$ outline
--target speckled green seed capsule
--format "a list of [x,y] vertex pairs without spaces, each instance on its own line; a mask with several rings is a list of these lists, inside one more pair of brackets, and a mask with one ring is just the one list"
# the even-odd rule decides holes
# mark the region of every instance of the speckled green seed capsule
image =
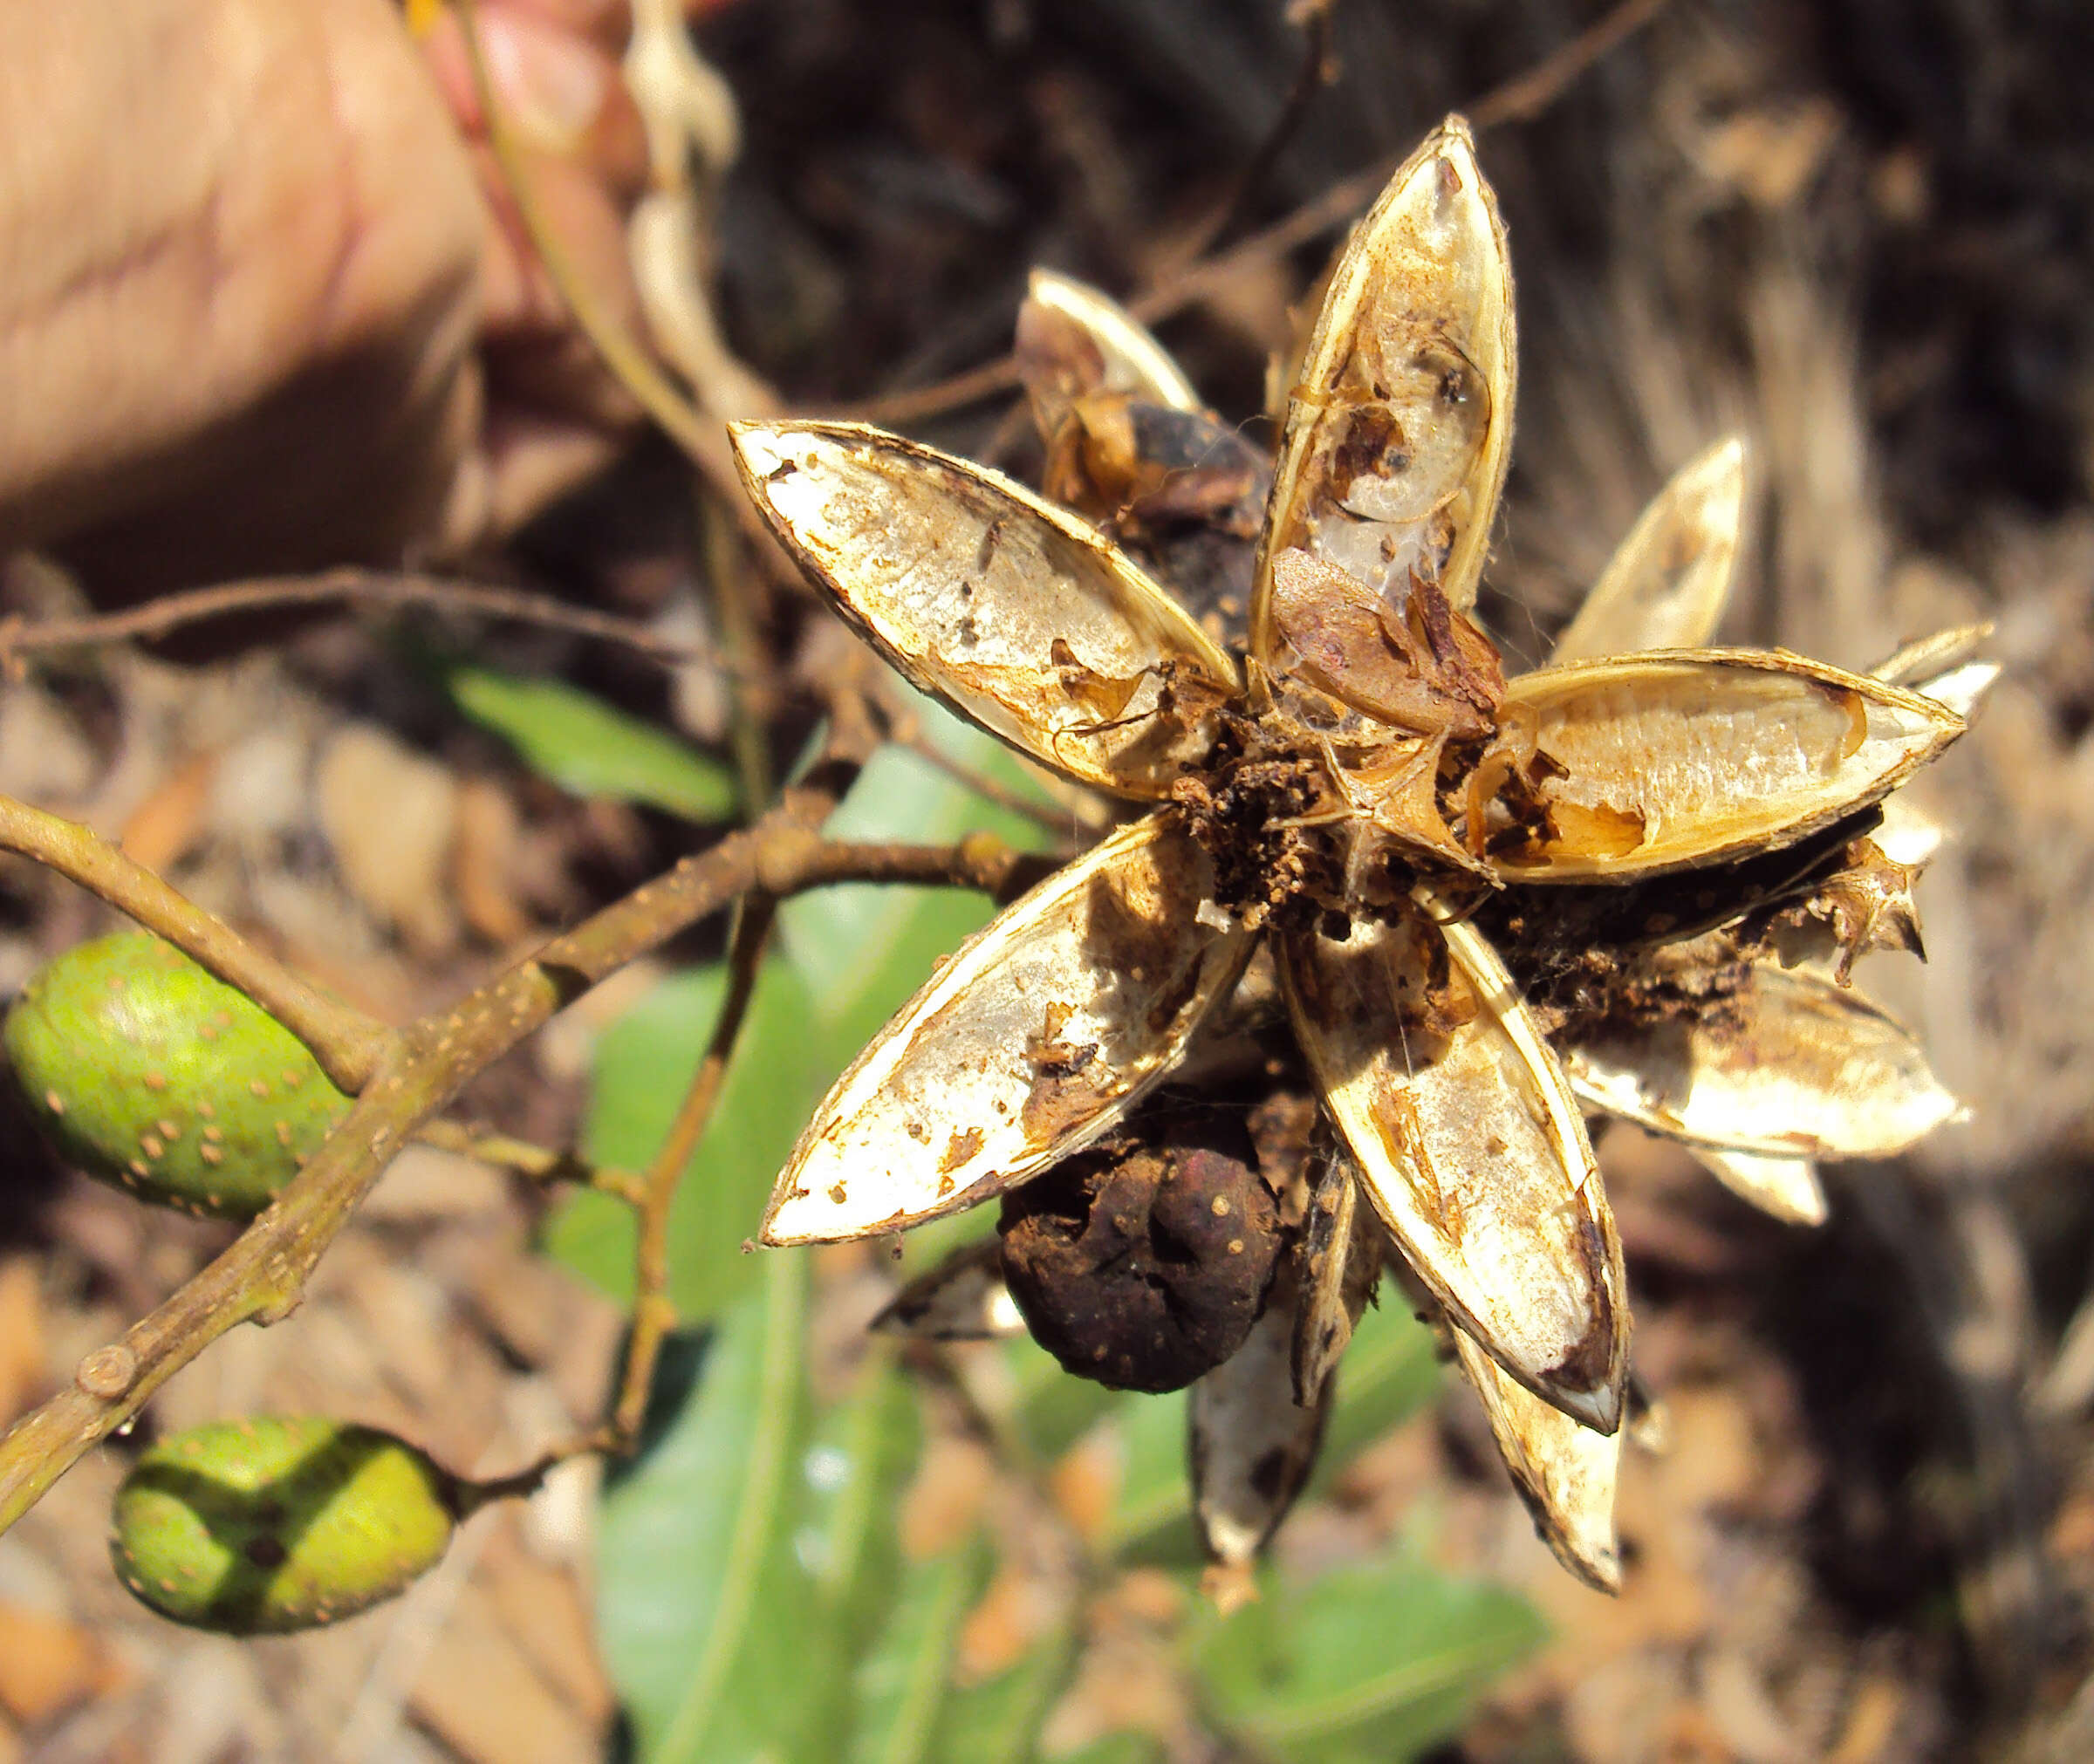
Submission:
[[325,1624],[396,1596],[441,1560],[468,1493],[421,1453],[384,1432],[319,1417],[262,1418],[213,1423],[167,1439],[146,1453],[126,1477],[115,1498],[111,1549],[116,1573],[142,1602],[177,1623],[233,1634],[282,1633]]
[[319,1145],[349,1104],[325,1079],[305,1046],[242,994],[221,982],[167,942],[145,933],[125,933],[81,944],[51,961],[30,980],[7,1015],[3,1036],[18,1084],[61,1156],[90,1174],[155,1201],[197,1214],[244,1220],[261,1211]]

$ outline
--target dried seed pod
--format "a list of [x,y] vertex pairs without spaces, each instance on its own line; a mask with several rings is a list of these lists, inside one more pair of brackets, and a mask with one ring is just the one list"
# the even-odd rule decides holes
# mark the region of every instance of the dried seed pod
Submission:
[[1395,925],[1355,924],[1342,942],[1317,932],[1290,937],[1283,968],[1298,1037],[1380,1219],[1434,1297],[1523,1385],[1591,1426],[1610,1432],[1619,1424],[1629,1326],[1620,1248],[1582,1119],[1560,1070],[1495,954],[1472,925],[1413,916]]
[[1510,273],[1503,230],[1463,120],[1451,116],[1406,161],[1354,233],[1333,273],[1289,407],[1253,605],[1252,653],[1269,667],[1277,640],[1271,609],[1272,564],[1288,550],[1312,551],[1347,571],[1400,613],[1413,576],[1434,583],[1456,612],[1472,605],[1509,458],[1513,421],[1515,336]]
[[1226,1571],[1242,1569],[1253,1561],[1290,1509],[1307,1481],[1320,1447],[1331,1392],[1327,1385],[1321,1400],[1306,1407],[1297,1401],[1293,1362],[1298,1298],[1292,1264],[1282,1264],[1268,1307],[1238,1351],[1194,1385],[1188,1405],[1187,1440],[1195,1522],[1209,1560]]
[[1558,639],[1550,658],[1552,666],[1646,650],[1699,647],[1714,635],[1728,596],[1741,536],[1745,482],[1743,442],[1735,435],[1715,444],[1682,468],[1648,505]]
[[818,1106],[776,1187],[763,1226],[763,1241],[774,1245],[833,1241],[905,1227],[1001,1193],[1103,1135],[1177,1062],[1200,1023],[1248,961],[1252,940],[1242,932],[1199,921],[1196,908],[1213,891],[1212,864],[1169,816],[1156,815],[1120,831],[1025,895],[961,948],[872,1043]]
[[1810,1157],[1691,1144],[1687,1147],[1694,1159],[1738,1196],[1769,1215],[1789,1223],[1811,1226],[1823,1225],[1829,1214],[1828,1202],[1813,1159]]
[[1299,1406],[1313,1409],[1323,1401],[1330,1380],[1374,1290],[1386,1241],[1377,1221],[1359,1212],[1358,1176],[1350,1155],[1332,1150],[1318,1159],[1296,1255],[1297,1302],[1291,1357],[1295,1398]]
[[1241,688],[1235,665],[1179,605],[1125,555],[1081,521],[996,473],[878,430],[847,423],[773,427],[741,423],[731,429],[739,465],[751,497],[799,564],[893,664],[914,682],[1019,750],[1092,786],[1137,798],[1161,799],[1184,769],[1212,747],[1215,710]]
[[1515,678],[1505,688],[1504,715],[1532,719],[1537,749],[1553,765],[1534,791],[1537,815],[1490,835],[1490,858],[1503,876],[1525,882],[1625,879],[1709,864],[1791,844],[1878,802],[1963,732],[1962,719],[1938,701],[1777,651],[1655,652],[1539,671]]
[[1005,1280],[1034,1337],[1071,1371],[1110,1386],[1157,1392],[1183,1388],[1238,1350],[1263,1308],[1278,1255],[1280,1239],[1276,1200],[1256,1170],[1255,1149],[1241,1118],[1218,1110],[1151,1111],[1133,1130],[1079,1154],[1005,1198],[999,1226]]
[[[1096,380],[1080,388],[1126,393],[1146,403],[1185,412],[1199,411],[1202,401],[1172,356],[1131,313],[1098,289],[1051,270],[1036,267],[1029,277],[1027,305],[1040,318],[1053,319],[1084,342],[1096,359]],[[1028,357],[1026,311],[1020,310],[1019,352],[1022,371]]]
[[1994,632],[1993,623],[1986,621],[1962,626],[1946,628],[1904,645],[1870,670],[1872,677],[1946,702],[1965,717],[2001,671],[1998,664],[1980,660],[1977,652]]
[[1025,1325],[1003,1276],[1001,1244],[993,1239],[963,1246],[931,1268],[907,1283],[867,1326],[872,1330],[929,1342],[983,1341],[1023,1334]]
[[1481,1397],[1502,1455],[1535,1521],[1536,1529],[1564,1567],[1592,1588],[1613,1595],[1620,1590],[1621,1565],[1613,1516],[1622,1434],[1598,1434],[1539,1399],[1508,1377],[1488,1355],[1457,1327],[1448,1332],[1463,1370]]
[[1936,1080],[1917,1041],[1901,1024],[1859,995],[1812,974],[1759,962],[1718,1009],[1688,1011],[1605,1025],[1558,1051],[1581,1099],[1656,1132],[1692,1143],[1779,1157],[1886,1157],[1903,1151],[1956,1112],[1957,1102]]
[[216,979],[170,945],[145,933],[121,933],[82,944],[52,960],[31,978],[8,1014],[3,1035],[16,1077],[34,1114],[62,1157],[92,1176],[152,1200],[200,1215],[244,1220],[262,1211],[325,1138],[348,1106],[302,1043],[243,994]]
[[141,1601],[177,1623],[233,1634],[282,1633],[326,1624],[398,1595],[441,1558],[467,1500],[459,1485],[421,1452],[387,1433],[324,1417],[252,1419],[210,1424],[166,1439],[143,1454],[120,1487],[114,1504],[112,1555],[118,1576]]

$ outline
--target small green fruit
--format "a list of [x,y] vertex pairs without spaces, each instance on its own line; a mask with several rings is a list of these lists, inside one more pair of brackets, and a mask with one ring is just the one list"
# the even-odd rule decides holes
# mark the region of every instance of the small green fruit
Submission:
[[177,1623],[232,1634],[282,1633],[323,1624],[398,1595],[442,1557],[464,1502],[460,1486],[421,1453],[385,1432],[320,1417],[263,1418],[214,1423],[170,1437],[147,1452],[126,1477],[114,1501],[112,1556],[119,1577],[143,1603]]
[[301,1043],[244,995],[221,982],[172,946],[148,933],[126,932],[82,944],[53,960],[32,976],[7,1015],[3,1038],[21,1090],[62,1157],[97,1179],[120,1185],[147,1199],[200,1215],[244,1220],[260,1212],[318,1147],[348,1105]]

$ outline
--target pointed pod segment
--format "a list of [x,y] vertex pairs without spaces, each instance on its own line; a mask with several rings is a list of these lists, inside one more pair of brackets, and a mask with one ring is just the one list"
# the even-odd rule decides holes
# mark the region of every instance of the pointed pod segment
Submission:
[[1214,713],[1241,685],[1234,663],[1147,574],[1081,520],[995,472],[864,425],[736,426],[731,429],[739,467],[754,503],[808,575],[902,674],[1012,746],[1088,785],[1153,801],[1212,744]]
[[1513,415],[1515,339],[1510,273],[1503,226],[1478,165],[1467,124],[1452,117],[1407,160],[1352,236],[1335,270],[1290,404],[1252,605],[1252,653],[1270,667],[1277,643],[1271,604],[1273,560],[1288,550],[1309,550],[1341,567],[1400,611],[1413,573],[1434,580],[1456,612],[1473,605],[1509,454]]
[[1716,444],[1684,466],[1652,501],[1586,598],[1579,612],[1558,638],[1550,662],[1557,665],[1645,650],[1699,647],[1714,634],[1729,593],[1740,541],[1745,484],[1744,443],[1735,435]]
[[1210,860],[1167,811],[1126,828],[1044,882],[961,947],[872,1042],[820,1104],[777,1185],[762,1230],[771,1246],[837,1241],[905,1228],[1001,1193],[1102,1136],[1178,1061],[1199,1024],[1241,973],[1252,948],[1252,935],[1195,917],[1215,885]]
[[1620,1248],[1581,1116],[1561,1070],[1489,944],[1468,923],[1437,926],[1420,915],[1392,926],[1357,923],[1342,943],[1312,932],[1289,939],[1281,961],[1297,1033],[1331,1114],[1358,1165],[1366,1194],[1413,1270],[1450,1314],[1523,1386],[1590,1426],[1611,1432],[1619,1423],[1625,1378],[1628,1317]]
[[1024,1334],[1026,1325],[1004,1278],[999,1244],[992,1239],[963,1246],[927,1271],[908,1282],[870,1322],[868,1330],[920,1341],[942,1343],[1001,1339]]
[[1297,1403],[1292,1350],[1297,1324],[1292,1270],[1283,1268],[1264,1312],[1237,1353],[1193,1385],[1188,1404],[1188,1457],[1195,1522],[1209,1560],[1226,1569],[1245,1568],[1254,1560],[1297,1499],[1313,1468],[1323,1436],[1329,1397],[1307,1407]]
[[1742,1150],[1732,1147],[1692,1145],[1688,1148],[1694,1159],[1740,1198],[1773,1217],[1789,1224],[1821,1226],[1829,1215],[1828,1201],[1813,1159],[1805,1156]]
[[1517,677],[1506,687],[1503,718],[1530,720],[1539,752],[1559,771],[1536,786],[1543,823],[1494,837],[1491,860],[1503,877],[1524,882],[1627,879],[1708,864],[1785,846],[1878,801],[1963,733],[1963,720],[1941,702],[1782,652],[1712,650],[1659,652],[1545,669]]
[[1504,1461],[1534,1518],[1537,1530],[1564,1566],[1585,1583],[1604,1593],[1618,1594],[1621,1583],[1621,1564],[1613,1516],[1622,1436],[1599,1434],[1536,1398],[1509,1378],[1474,1341],[1457,1327],[1450,1330],[1461,1367],[1481,1398]]
[[[1297,1254],[1298,1298],[1292,1351],[1296,1398],[1304,1407],[1317,1405],[1372,1295],[1381,1260],[1379,1228],[1360,1216],[1358,1201],[1358,1184],[1350,1156],[1340,1154],[1322,1159],[1310,1185],[1309,1206]],[[1357,1241],[1371,1233],[1366,1244]]]
[[1935,1077],[1917,1040],[1902,1025],[1858,994],[1812,973],[1755,963],[1746,988],[1715,1010],[1605,1033],[1561,1050],[1577,1092],[1592,1105],[1689,1144],[1776,1157],[1881,1158],[1897,1154],[1954,1115],[1959,1105]]
[[[1029,277],[1028,303],[1078,332],[1098,353],[1104,390],[1126,393],[1141,400],[1187,413],[1203,408],[1197,393],[1169,352],[1127,310],[1093,286],[1045,268],[1035,268]],[[1021,344],[1025,322],[1021,317]]]

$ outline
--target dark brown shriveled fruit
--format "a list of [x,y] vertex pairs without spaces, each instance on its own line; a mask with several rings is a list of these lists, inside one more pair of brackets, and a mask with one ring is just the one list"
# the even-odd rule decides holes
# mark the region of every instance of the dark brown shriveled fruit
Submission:
[[1034,1337],[1070,1371],[1112,1387],[1160,1392],[1182,1388],[1235,1354],[1263,1307],[1280,1246],[1275,1198],[1257,1173],[1251,1140],[1240,1118],[1215,1111],[1155,1112],[1004,1197],[1000,1227],[1005,1280]]

